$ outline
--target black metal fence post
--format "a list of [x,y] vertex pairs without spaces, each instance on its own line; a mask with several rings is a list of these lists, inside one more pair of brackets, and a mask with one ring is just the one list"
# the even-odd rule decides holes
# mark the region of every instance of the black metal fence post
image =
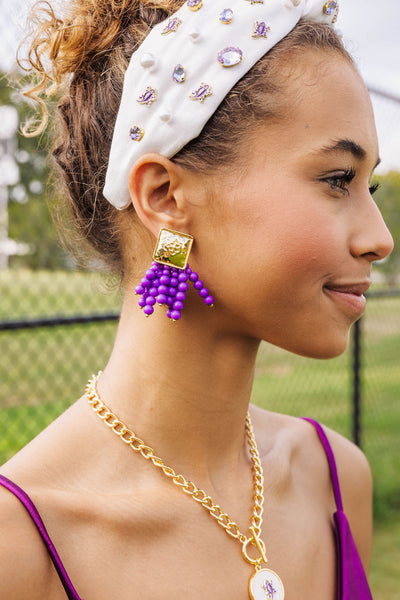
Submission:
[[352,406],[353,410],[352,429],[352,436],[354,443],[361,448],[361,350],[361,318],[353,325],[353,367],[352,372],[353,376],[352,389]]

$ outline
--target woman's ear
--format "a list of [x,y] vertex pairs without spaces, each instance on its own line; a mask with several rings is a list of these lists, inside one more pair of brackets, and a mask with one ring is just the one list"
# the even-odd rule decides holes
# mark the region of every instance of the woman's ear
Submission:
[[183,231],[187,229],[189,220],[184,191],[184,169],[157,153],[150,153],[141,157],[132,168],[129,175],[129,186],[130,194],[136,213],[145,226],[156,236],[162,227]]

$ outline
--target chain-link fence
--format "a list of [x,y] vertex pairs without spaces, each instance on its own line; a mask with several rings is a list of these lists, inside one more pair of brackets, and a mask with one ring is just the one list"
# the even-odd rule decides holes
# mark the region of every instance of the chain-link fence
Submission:
[[[89,376],[104,366],[111,351],[121,297],[98,274],[76,271],[60,246],[47,208],[48,192],[45,188],[49,170],[43,152],[37,151],[37,142],[8,133],[0,138],[0,161],[8,160],[7,180],[0,184],[0,463],[12,455],[81,394]],[[397,400],[400,389],[400,297],[371,297],[361,327],[361,442],[371,462],[375,480],[378,511],[385,512],[388,507],[400,508],[400,470],[397,463],[400,450],[400,405]],[[288,414],[313,416],[349,437],[353,434],[353,402],[354,356],[352,347],[342,356],[330,361],[315,361],[292,355],[264,343],[258,357],[253,399],[259,405]],[[386,92],[372,91],[381,143],[394,156],[400,135],[400,99]],[[400,224],[400,159],[390,164],[393,173],[381,177],[383,186],[376,196],[397,241]],[[397,253],[375,270],[375,289],[398,283],[400,269]],[[15,107],[21,119],[25,109],[5,79],[0,80],[0,104]]]

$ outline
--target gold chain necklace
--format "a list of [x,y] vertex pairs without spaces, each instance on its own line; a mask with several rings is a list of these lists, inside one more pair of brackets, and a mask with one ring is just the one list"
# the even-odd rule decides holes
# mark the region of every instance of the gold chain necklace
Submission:
[[[249,593],[251,600],[284,600],[284,588],[280,577],[273,571],[264,567],[267,562],[265,551],[265,545],[261,537],[261,530],[264,498],[263,489],[263,471],[249,413],[246,417],[246,432],[252,464],[254,493],[251,523],[249,527],[250,537],[241,533],[238,526],[212,499],[204,490],[198,488],[193,482],[186,480],[184,476],[176,473],[174,469],[164,464],[161,458],[156,456],[152,448],[147,445],[131,430],[101,401],[97,389],[97,384],[101,371],[97,376],[93,375],[86,386],[86,396],[93,410],[115,434],[119,436],[122,441],[157,467],[176,485],[206,509],[209,513],[226,532],[231,538],[238,539],[242,546],[242,553],[245,560],[256,568],[249,581]],[[251,547],[257,551],[259,557],[253,558],[248,554]]]

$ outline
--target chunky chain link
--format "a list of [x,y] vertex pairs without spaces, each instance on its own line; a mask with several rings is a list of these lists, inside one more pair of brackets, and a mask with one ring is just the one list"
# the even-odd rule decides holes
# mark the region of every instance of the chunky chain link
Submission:
[[[226,532],[231,537],[237,539],[242,543],[244,559],[258,567],[262,562],[266,562],[264,545],[261,539],[261,531],[264,499],[263,492],[264,487],[262,466],[249,413],[246,417],[246,431],[250,455],[252,460],[253,482],[254,493],[253,498],[253,508],[251,522],[249,529],[252,535],[248,537],[241,532],[238,526],[212,499],[205,491],[197,487],[193,482],[189,481],[181,474],[177,474],[173,468],[165,465],[162,459],[154,454],[153,449],[147,445],[114,414],[100,399],[97,389],[97,382],[101,372],[90,379],[86,387],[86,395],[90,405],[99,418],[126,444],[146,459],[150,461],[187,494],[206,509],[209,513]],[[249,544],[255,547],[260,554],[260,558],[254,559],[248,556],[246,549]]]

